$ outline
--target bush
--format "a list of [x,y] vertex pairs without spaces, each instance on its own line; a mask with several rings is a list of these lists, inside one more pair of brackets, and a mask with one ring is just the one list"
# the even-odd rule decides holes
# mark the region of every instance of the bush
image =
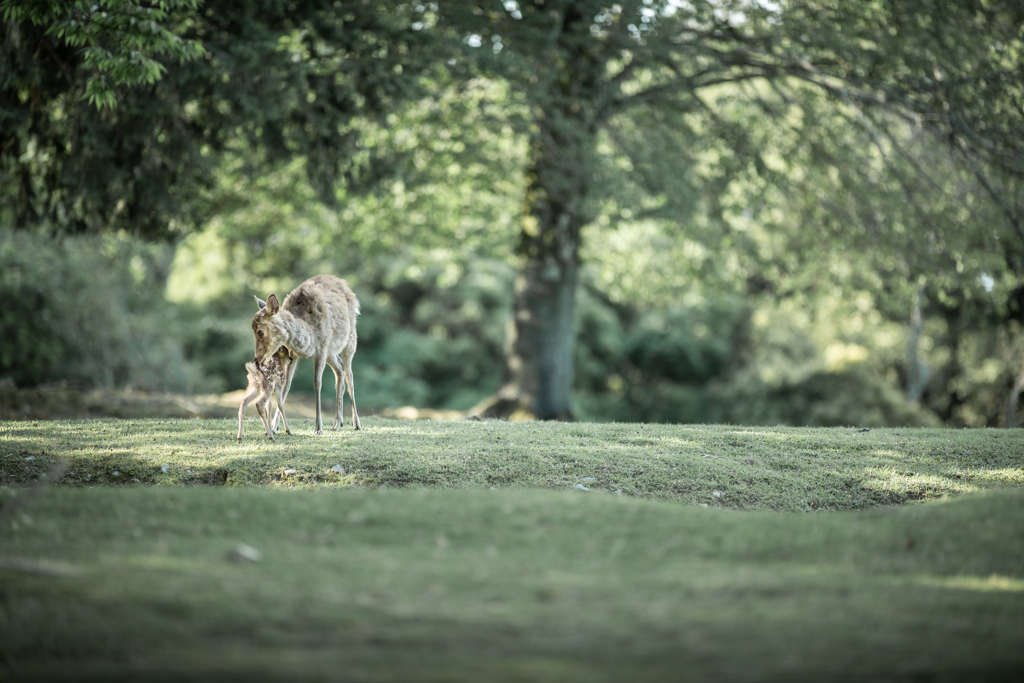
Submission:
[[910,404],[898,390],[864,365],[859,364],[837,372],[818,370],[797,380],[769,383],[760,380],[751,368],[726,382],[713,386],[709,392],[709,401],[715,406],[716,422],[739,424],[812,426],[849,426],[872,427],[897,426],[940,426],[940,420],[932,413],[916,405]]
[[476,260],[453,274],[449,262],[420,266],[404,258],[381,263],[360,288],[363,307],[359,328],[359,356],[365,396],[368,404],[377,406],[412,405],[446,409],[468,409],[497,389],[502,379],[506,323],[511,310],[512,269],[502,262]]
[[907,402],[896,387],[865,361],[830,368],[805,329],[785,315],[766,316],[766,324],[755,329],[750,309],[741,302],[724,299],[698,307],[677,305],[663,310],[642,311],[613,303],[593,289],[584,287],[580,290],[574,404],[578,417],[585,420],[831,426],[934,426],[940,423],[932,412]]
[[575,409],[579,419],[604,421],[693,422],[714,422],[717,416],[708,393],[709,382],[724,376],[740,363],[747,346],[749,314],[744,307],[729,301],[716,302],[700,308],[677,305],[667,309],[640,311],[633,307],[614,304],[592,287],[582,287],[578,295],[578,334],[576,351]]
[[28,233],[2,230],[0,234],[0,328],[0,377],[10,377],[21,387],[61,381],[80,387],[117,387],[130,383],[139,388],[190,391],[202,386],[200,375],[186,362],[178,335],[166,333],[179,327],[175,309],[163,300],[162,276],[168,248],[113,238],[50,238]]
[[[830,368],[805,328],[783,315],[762,316],[762,325],[752,325],[751,309],[742,301],[725,299],[698,305],[646,310],[615,303],[591,285],[579,288],[574,405],[579,419],[652,422],[823,425],[935,425],[934,414],[907,403],[879,368],[862,361]],[[169,304],[163,296],[172,247],[107,237],[53,239],[7,230],[0,233],[0,374],[23,387],[63,380],[83,388],[125,386],[186,392],[225,391],[245,387],[243,363],[252,356],[254,345],[249,322],[257,307],[243,284],[207,301]],[[506,336],[512,309],[513,268],[502,262],[482,260],[455,263],[450,253],[409,253],[381,257],[366,263],[350,277],[361,303],[357,365],[357,399],[364,409],[405,405],[466,410],[499,388],[503,376]],[[292,390],[311,391],[312,363],[301,362]],[[334,385],[327,372],[323,399],[333,401]]]

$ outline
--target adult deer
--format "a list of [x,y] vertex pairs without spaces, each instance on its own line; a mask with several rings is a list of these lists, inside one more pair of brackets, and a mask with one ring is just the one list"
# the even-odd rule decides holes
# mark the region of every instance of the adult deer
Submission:
[[[326,364],[332,368],[336,381],[336,419],[332,429],[337,429],[343,425],[343,382],[347,387],[352,406],[352,420],[356,431],[361,429],[355,401],[351,362],[357,346],[356,321],[359,310],[358,300],[344,280],[331,275],[318,275],[307,280],[294,290],[279,304],[276,294],[271,294],[265,302],[256,297],[260,309],[253,318],[252,326],[256,340],[256,362],[263,367],[274,350],[284,346],[299,357],[310,358],[314,361],[314,386],[316,409],[315,434],[323,434],[321,402],[322,375]],[[288,369],[284,392],[285,398],[289,391],[297,363],[292,363]],[[274,429],[279,415],[275,414]]]

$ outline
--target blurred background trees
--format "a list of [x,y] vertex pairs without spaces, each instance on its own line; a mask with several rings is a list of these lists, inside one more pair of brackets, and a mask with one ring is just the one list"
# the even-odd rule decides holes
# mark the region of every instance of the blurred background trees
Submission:
[[241,364],[251,353],[252,294],[284,293],[313,273],[346,276],[360,297],[360,405],[379,408],[402,405],[579,419],[832,425],[934,424],[996,426],[1019,420],[1012,390],[1024,366],[1021,8],[1017,3],[882,1],[859,4],[714,2],[266,3],[252,1],[51,3],[46,13],[5,0],[0,99],[0,373],[23,386],[51,382],[219,393],[244,386]]

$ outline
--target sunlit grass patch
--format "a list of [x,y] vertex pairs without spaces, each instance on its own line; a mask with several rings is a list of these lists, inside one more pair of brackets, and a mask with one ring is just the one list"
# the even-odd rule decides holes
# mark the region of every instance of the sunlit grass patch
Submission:
[[890,467],[891,468],[866,468],[864,474],[864,486],[870,490],[897,497],[901,497],[907,500],[917,500],[935,498],[951,495],[957,495],[978,490],[979,487],[948,477],[934,474],[918,474]]
[[969,479],[978,485],[983,486],[1004,486],[1011,487],[1024,486],[1024,467],[1018,467],[1014,468],[978,469],[969,471]]
[[921,585],[963,590],[991,592],[1024,592],[1024,578],[1003,576],[993,574],[987,577],[977,576],[953,576],[949,577],[935,576],[919,576],[913,578],[913,582]]

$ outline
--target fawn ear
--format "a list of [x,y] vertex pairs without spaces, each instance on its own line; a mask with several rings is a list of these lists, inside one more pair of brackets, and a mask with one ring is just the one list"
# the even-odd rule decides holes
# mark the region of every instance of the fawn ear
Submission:
[[266,301],[259,299],[259,297],[254,295],[254,297],[260,309],[264,309],[266,305]]
[[279,310],[279,303],[277,298],[275,294],[271,294],[268,298],[266,302],[267,313],[272,316],[277,314]]

